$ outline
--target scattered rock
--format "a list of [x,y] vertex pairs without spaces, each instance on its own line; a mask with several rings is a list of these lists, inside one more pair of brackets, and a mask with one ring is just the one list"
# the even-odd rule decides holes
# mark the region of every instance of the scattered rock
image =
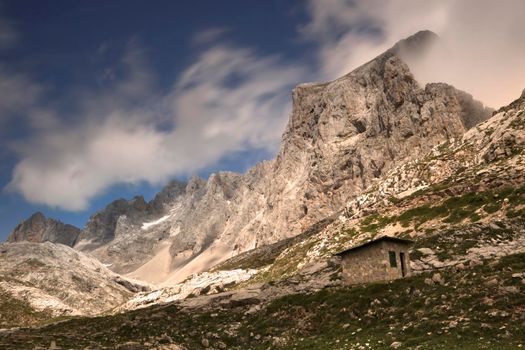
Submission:
[[488,286],[495,286],[499,284],[499,282],[497,278],[493,278],[489,280],[484,282],[485,285]]
[[152,348],[155,350],[185,350],[185,348],[179,345],[175,344],[164,344],[166,345],[162,345],[155,347],[157,348]]
[[272,345],[276,347],[281,347],[286,345],[287,343],[286,338],[282,337],[273,337],[272,341]]
[[479,260],[475,259],[471,259],[473,260],[470,260],[469,265],[471,267],[473,267],[483,265],[483,262]]
[[432,249],[428,248],[421,248],[417,249],[417,250],[424,255],[434,255],[435,253]]
[[402,343],[398,341],[393,341],[395,342],[391,343],[390,347],[394,349],[397,349],[401,347],[402,345]]
[[139,350],[143,349],[143,347],[140,343],[132,341],[128,341],[128,342],[121,344],[117,346],[117,349],[122,350]]
[[465,270],[466,266],[462,263],[460,263],[456,265],[455,266],[456,271],[459,271],[457,272],[464,270]]
[[300,272],[301,274],[306,275],[311,275],[321,271],[325,269],[329,266],[327,261],[317,261],[303,268]]
[[518,287],[514,286],[500,286],[499,289],[501,292],[506,293],[515,294],[520,292],[520,289]]
[[441,274],[439,273],[435,273],[434,275],[433,273],[432,279],[431,279],[433,283],[438,285],[442,285],[444,284],[444,280]]
[[231,306],[241,306],[253,304],[261,302],[260,297],[261,289],[245,289],[237,291],[231,296],[230,301]]

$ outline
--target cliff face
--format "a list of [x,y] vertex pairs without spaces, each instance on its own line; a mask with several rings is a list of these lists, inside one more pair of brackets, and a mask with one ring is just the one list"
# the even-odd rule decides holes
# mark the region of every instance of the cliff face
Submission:
[[420,87],[401,57],[418,55],[436,39],[431,32],[422,32],[397,44],[393,48],[343,77],[332,82],[300,85],[293,92],[293,109],[276,160],[260,163],[245,174],[225,172],[212,175],[207,181],[195,178],[184,184],[171,184],[148,204],[140,197],[131,201],[119,200],[92,216],[75,248],[90,252],[118,272],[133,272],[136,277],[168,283],[175,282],[194,272],[202,271],[219,262],[241,252],[298,234],[314,223],[340,210],[351,199],[397,164],[427,152],[441,142],[460,138],[470,127],[489,117],[491,113],[469,95],[445,84],[432,84]]
[[[298,86],[294,92],[294,109],[283,139],[282,147],[277,159],[273,178],[279,179],[270,197],[278,208],[273,212],[281,214],[288,211],[290,216],[301,220],[290,220],[287,224],[288,231],[297,232],[300,228],[337,210],[344,202],[364,189],[375,179],[379,178],[395,164],[429,151],[435,145],[446,140],[460,138],[466,130],[491,114],[467,94],[445,84],[429,84],[424,89],[420,87],[402,60],[391,51],[386,53],[342,78],[327,84],[311,84]],[[288,187],[292,178],[295,183]],[[293,195],[285,195],[287,191]]]
[[48,241],[55,243],[60,243],[69,246],[73,246],[76,242],[80,234],[81,230],[75,227],[50,218],[46,218],[42,213],[37,212],[28,219],[16,226],[7,239],[7,242],[14,242],[27,241],[35,243],[42,243]]

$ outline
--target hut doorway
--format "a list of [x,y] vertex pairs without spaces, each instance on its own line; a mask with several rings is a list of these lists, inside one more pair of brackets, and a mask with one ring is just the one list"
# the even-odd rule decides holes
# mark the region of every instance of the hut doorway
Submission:
[[405,257],[405,253],[401,252],[400,253],[400,259],[401,267],[402,277],[405,277],[406,275]]

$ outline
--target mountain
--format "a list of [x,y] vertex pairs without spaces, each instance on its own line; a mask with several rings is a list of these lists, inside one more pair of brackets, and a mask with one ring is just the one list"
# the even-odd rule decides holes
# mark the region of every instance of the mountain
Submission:
[[[223,290],[227,275],[235,271],[240,278],[232,292],[241,286],[252,288],[249,297],[263,303],[278,297],[299,292],[309,292],[339,284],[338,263],[333,263],[333,254],[380,236],[389,235],[416,240],[411,255],[411,269],[419,274],[447,269],[454,271],[490,261],[494,264],[501,259],[525,253],[525,91],[522,97],[498,111],[488,120],[477,125],[454,142],[446,141],[437,145],[426,154],[394,167],[383,177],[374,182],[364,193],[349,201],[341,211],[311,227],[300,235],[242,253],[214,267],[210,272],[194,277],[200,284],[188,280],[180,285],[134,296],[124,307],[131,309],[183,299],[189,294],[188,289],[195,295],[202,294],[205,299],[196,304],[213,303],[214,297],[205,295]],[[525,275],[518,272],[516,278],[525,280]]]
[[[43,347],[122,349],[304,349],[419,348],[423,349],[518,348],[524,345],[525,269],[525,93],[515,101],[493,112],[467,94],[441,82],[419,87],[402,57],[420,54],[436,37],[424,31],[395,45],[392,49],[341,78],[329,83],[300,85],[293,92],[293,109],[277,159],[259,164],[244,174],[225,172],[212,175],[208,180],[193,177],[188,183],[172,182],[149,203],[140,197],[116,201],[92,216],[73,248],[61,244],[20,242],[0,244],[0,323],[7,327],[35,323],[38,327],[0,330],[0,348],[13,349]],[[341,263],[333,254],[386,234],[415,241],[409,253],[413,275],[396,281],[349,286],[342,284]],[[96,318],[80,317],[44,325],[53,309],[37,309],[39,300],[55,300],[59,311],[64,304],[82,314],[99,313]],[[113,272],[107,268],[157,284],[153,291]],[[46,297],[27,298],[28,290]]]
[[458,139],[472,126],[490,116],[491,111],[467,94],[443,83],[420,86],[401,57],[405,55],[416,55],[425,50],[436,38],[432,32],[421,32],[398,43],[391,49],[343,77],[331,82],[298,85],[293,92],[293,109],[276,159],[258,164],[244,174],[225,172],[214,174],[207,180],[193,178],[186,184],[175,182],[170,184],[149,204],[139,197],[129,201],[119,199],[91,217],[74,248],[93,255],[110,266],[114,271],[156,283],[171,284],[182,280],[192,273],[203,271],[228,258],[248,250],[297,235],[313,224],[338,211],[373,182],[380,178],[396,164],[426,153],[439,142]]
[[285,279],[318,262],[331,259],[333,254],[376,237],[387,235],[408,238],[416,241],[411,255],[413,271],[421,272],[454,267],[490,259],[499,259],[506,256],[525,253],[525,92],[519,99],[495,112],[491,118],[475,126],[454,142],[445,141],[419,157],[397,165],[360,195],[347,202],[344,208],[335,217],[311,233],[298,236],[293,240],[285,241],[250,251],[228,260],[213,269],[218,272],[238,269],[259,270],[258,274],[252,274],[251,284]]
[[41,212],[37,212],[28,219],[17,225],[7,238],[7,242],[16,242],[25,241],[37,243],[40,243],[48,241],[55,243],[60,243],[72,247],[76,242],[81,232],[81,230],[74,226],[60,222],[51,218],[46,218]]
[[[58,338],[66,346],[73,341],[88,345],[90,337],[97,336],[100,346],[115,347],[133,344],[137,349],[158,348],[165,344],[181,349],[231,348],[236,349],[362,349],[419,348],[423,349],[520,348],[523,343],[523,315],[525,282],[525,93],[519,99],[495,112],[491,118],[473,127],[460,138],[438,144],[425,154],[395,166],[344,207],[337,215],[327,218],[300,235],[240,254],[216,266],[213,270],[196,276],[176,286],[138,294],[120,308],[121,313],[102,317],[95,329],[86,330],[84,323],[72,321],[58,327],[47,327],[30,336],[37,340]],[[386,283],[373,283],[354,286],[343,286],[340,267],[333,254],[382,234],[414,239],[410,255],[413,276]],[[29,336],[27,331],[4,337],[6,341]],[[226,286],[234,272],[240,282]],[[137,335],[131,335],[128,330],[131,324]],[[106,338],[109,327],[113,336]]]
[[48,242],[43,243],[21,242],[0,244],[0,294],[7,294],[10,298],[27,303],[27,313],[39,312],[47,313],[52,316],[73,315],[94,315],[113,308],[128,300],[135,292],[148,290],[147,284],[127,280],[114,273],[94,258],[83,254],[65,245]]
[[[193,277],[177,286],[136,294],[114,314],[103,314],[96,318],[79,318],[37,327],[0,331],[0,347],[7,349],[46,347],[54,343],[63,348],[138,349],[406,349],[520,349],[524,344],[525,270],[525,92],[519,99],[495,112],[491,118],[473,127],[460,138],[442,142],[418,157],[395,165],[358,196],[348,201],[342,210],[297,236],[245,252],[216,266],[213,270]],[[414,243],[410,253],[412,276],[389,282],[347,286],[343,285],[340,265],[332,254],[375,237],[386,234],[413,239]],[[33,318],[44,317],[37,313]]]

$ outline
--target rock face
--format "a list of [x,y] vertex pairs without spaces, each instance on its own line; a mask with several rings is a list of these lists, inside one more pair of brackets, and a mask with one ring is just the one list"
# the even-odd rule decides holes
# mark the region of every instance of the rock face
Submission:
[[177,198],[184,193],[186,184],[178,181],[172,181],[160,192],[156,196],[150,203],[147,203],[142,196],[138,196],[129,201],[124,199],[120,199],[111,203],[102,210],[93,215],[86,225],[79,238],[92,248],[97,247],[111,241],[117,236],[122,233],[126,233],[128,226],[133,226],[143,222],[152,217],[163,214]]
[[60,243],[69,246],[73,246],[76,242],[80,234],[81,230],[76,227],[50,218],[46,218],[41,212],[37,212],[30,217],[30,218],[16,226],[7,239],[8,242],[15,242],[26,241],[36,243],[40,243],[48,241],[55,243]]
[[118,200],[91,217],[75,248],[89,252],[110,265],[114,271],[149,280],[155,275],[155,282],[176,283],[192,273],[202,271],[230,257],[253,248],[297,235],[313,224],[336,212],[398,163],[428,152],[432,147],[444,141],[461,138],[463,133],[478,122],[489,117],[491,113],[469,95],[445,84],[432,84],[420,87],[401,57],[408,55],[418,55],[436,38],[431,32],[420,32],[345,76],[332,82],[299,85],[293,92],[293,110],[276,159],[259,164],[244,174],[225,172],[212,175],[207,181],[195,177],[186,184],[172,183],[148,204],[140,196],[130,201]]
[[521,156],[525,147],[525,99],[523,95],[518,99],[500,109],[489,119],[477,125],[466,132],[463,137],[455,142],[447,142],[437,146],[425,156],[399,165],[374,184],[375,190],[360,195],[349,202],[346,209],[346,215],[351,218],[359,217],[378,210],[382,207],[391,205],[392,197],[399,201],[421,191],[428,191],[438,184],[445,182],[449,188],[453,182],[458,189],[453,192],[460,193],[466,189],[474,187],[484,190],[504,184],[509,185],[515,185],[523,182],[525,167]]

